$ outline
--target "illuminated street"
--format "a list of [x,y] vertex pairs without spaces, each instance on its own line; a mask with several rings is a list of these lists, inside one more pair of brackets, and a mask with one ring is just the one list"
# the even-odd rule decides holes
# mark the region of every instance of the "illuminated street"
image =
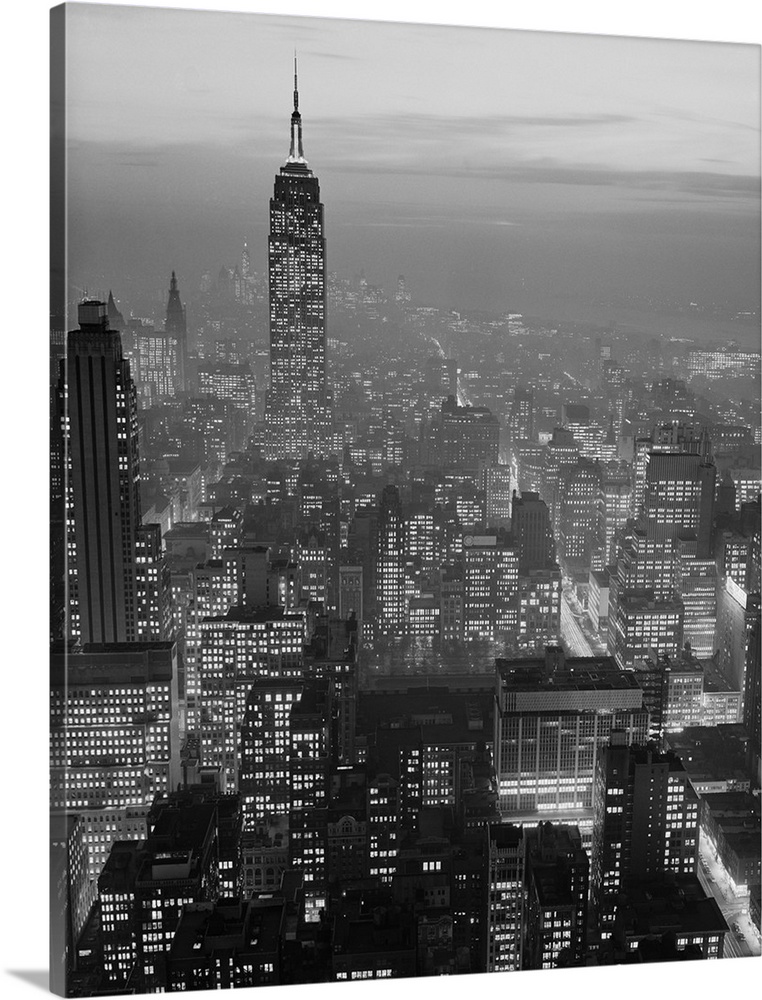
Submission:
[[579,625],[571,606],[566,591],[562,594],[561,609],[561,639],[571,656],[591,656],[596,655]]
[[724,958],[759,956],[762,952],[760,945],[760,939],[749,917],[749,895],[734,895],[725,867],[715,858],[714,848],[702,834],[699,843],[700,856],[697,872],[700,881],[707,894],[714,897],[730,930],[725,939]]

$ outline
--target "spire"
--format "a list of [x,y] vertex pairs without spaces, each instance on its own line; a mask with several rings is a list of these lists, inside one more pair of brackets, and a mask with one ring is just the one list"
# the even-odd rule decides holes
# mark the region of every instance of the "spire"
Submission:
[[294,112],[298,114],[298,80],[297,57],[295,50],[294,57]]
[[302,139],[302,123],[298,105],[299,104],[297,62],[296,52],[294,58],[294,109],[291,118],[291,138],[289,155],[287,162],[306,164],[303,150]]
[[175,332],[181,331],[184,335],[186,327],[185,310],[182,304],[179,293],[177,280],[175,270],[172,271],[165,324],[165,329]]
[[120,331],[124,330],[124,321],[123,316],[117,306],[113,296],[112,290],[108,290],[107,313],[109,320],[109,325],[110,329]]

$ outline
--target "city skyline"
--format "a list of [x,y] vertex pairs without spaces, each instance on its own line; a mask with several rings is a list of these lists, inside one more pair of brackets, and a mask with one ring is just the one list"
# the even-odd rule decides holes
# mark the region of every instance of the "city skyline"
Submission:
[[[626,87],[605,94],[626,111],[573,111],[579,90],[569,88],[555,117],[538,105],[521,122],[555,145],[568,129],[579,144],[554,165],[525,153],[523,179],[492,137],[517,119],[462,111],[473,94],[451,73],[452,102],[437,120],[464,155],[459,167],[438,144],[429,111],[407,120],[418,145],[407,155],[377,102],[364,102],[365,153],[346,148],[340,116],[315,114],[327,133],[313,158],[294,44],[288,154],[269,159],[269,192],[239,197],[228,174],[213,198],[201,191],[172,223],[151,208],[150,188],[170,212],[182,207],[183,169],[171,190],[137,140],[123,163],[146,170],[146,189],[121,190],[125,240],[107,298],[73,282],[50,314],[51,576],[51,964],[56,989],[69,995],[237,987],[751,956],[759,953],[760,607],[760,458],[758,302],[713,298],[700,257],[684,253],[679,265],[703,295],[686,302],[678,269],[665,265],[701,212],[713,222],[703,261],[728,291],[725,218],[748,228],[760,209],[742,137],[728,157],[731,172],[676,171],[658,142],[644,143],[630,172],[602,159],[608,127],[619,142],[646,112],[627,103]],[[202,214],[225,199],[243,216],[259,198],[270,207],[267,254],[259,267],[256,230],[198,274],[179,256],[153,293],[139,271],[158,281],[151,229],[189,253],[216,245]],[[329,265],[336,229],[389,230],[388,258],[364,238],[346,270]],[[70,69],[104,33],[78,33],[81,4],[54,11],[59,55],[65,26]],[[736,120],[702,118],[690,149],[709,153],[728,133],[754,132],[743,109]],[[72,267],[88,221],[70,197],[66,242]],[[512,252],[527,265],[535,296],[513,270],[493,299],[489,280],[512,265]],[[522,219],[498,216],[500,185],[521,203]],[[182,92],[206,93],[194,63],[192,80],[169,60]],[[223,138],[199,128],[194,100],[186,122],[209,151]],[[593,195],[611,230],[585,226]],[[474,168],[464,149],[502,163],[499,172]],[[170,86],[156,121],[179,121]],[[421,180],[414,216],[393,213]],[[394,200],[376,201],[379,177],[393,178]],[[423,269],[418,235],[438,228]],[[533,254],[545,219],[553,253]],[[467,31],[448,54],[470,63]],[[413,26],[405,42],[420,51],[426,26]],[[449,302],[430,294],[432,273],[446,284]],[[86,106],[67,90],[71,125]],[[143,256],[128,257],[135,230],[143,233]],[[633,208],[641,196],[660,204],[657,215]],[[70,193],[88,179],[69,162]],[[567,269],[566,239],[575,239],[575,273]],[[224,51],[220,37],[207,31],[202,47]],[[658,45],[637,66],[656,69]],[[579,171],[582,148],[601,155]],[[399,234],[410,230],[411,268]],[[582,53],[562,37],[567,62]],[[579,307],[609,311],[602,324]],[[675,92],[685,123],[691,101]],[[93,155],[94,176],[113,172]],[[640,220],[642,247],[626,223]],[[122,105],[124,131],[136,125]]]
[[[319,166],[324,195],[330,203],[328,269],[347,272],[359,265],[388,287],[403,272],[427,300],[452,308],[586,309],[627,324],[660,311],[662,328],[681,335],[675,308],[722,306],[714,326],[728,319],[728,309],[755,310],[759,297],[759,185],[758,52],[751,46],[486,30],[355,22],[242,15],[242,30],[230,33],[223,13],[141,9],[125,19],[125,8],[75,6],[69,77],[72,242],[93,258],[71,253],[72,281],[92,289],[110,288],[124,258],[144,261],[118,296],[146,302],[155,269],[175,268],[187,284],[235,255],[247,239],[255,272],[265,270],[267,221],[262,212],[273,152],[287,149],[281,121],[288,110],[289,68],[294,48],[300,52],[303,109],[310,120],[310,155]],[[98,65],[98,49],[87,42],[94,31],[118,32],[126,73],[104,75],[105,84],[92,94],[76,67]],[[215,41],[199,53],[194,30]],[[104,236],[113,227],[123,235],[117,247]],[[162,58],[152,58],[153,37],[161,37]],[[697,329],[708,336],[704,316],[691,316]],[[749,339],[749,330],[738,323],[739,336]],[[222,74],[220,60],[237,68]]]

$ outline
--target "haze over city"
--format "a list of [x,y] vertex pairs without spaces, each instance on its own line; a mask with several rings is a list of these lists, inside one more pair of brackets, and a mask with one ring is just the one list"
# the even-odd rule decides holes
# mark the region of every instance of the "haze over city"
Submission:
[[51,12],[52,244],[50,334],[50,754],[51,988],[73,997],[728,959],[760,956],[762,445],[759,282],[759,50],[748,47],[64,4]]
[[[751,344],[755,329],[727,323],[736,312],[755,312],[759,299],[759,50],[752,46],[375,23],[242,15],[235,28],[223,13],[74,5],[68,52],[70,276],[73,284],[103,291],[128,274],[131,305],[137,308],[156,291],[155,275],[174,267],[193,287],[201,273],[232,257],[246,238],[255,271],[266,267],[267,200],[274,154],[285,152],[291,58],[299,51],[308,158],[319,166],[326,203],[330,269],[346,274],[362,266],[390,291],[398,273],[405,273],[421,299],[453,309],[526,309],[548,317],[624,323],[653,332],[686,333],[680,314],[693,302],[716,315],[691,317],[693,336],[736,335]],[[112,72],[113,47],[95,41],[106,36],[119,52],[119,72]]]

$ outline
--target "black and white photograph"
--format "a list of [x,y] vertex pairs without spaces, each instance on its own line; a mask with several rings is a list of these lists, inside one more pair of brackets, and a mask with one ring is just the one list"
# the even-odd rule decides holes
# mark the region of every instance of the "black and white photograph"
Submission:
[[49,464],[49,732],[50,990],[63,997],[90,997],[518,972],[497,989],[560,990],[582,969],[592,992],[612,965],[623,985],[644,966],[760,958],[760,602],[762,451],[760,340],[760,43],[749,41],[647,36],[470,26],[386,20],[67,2],[50,10],[50,310],[46,391]]

